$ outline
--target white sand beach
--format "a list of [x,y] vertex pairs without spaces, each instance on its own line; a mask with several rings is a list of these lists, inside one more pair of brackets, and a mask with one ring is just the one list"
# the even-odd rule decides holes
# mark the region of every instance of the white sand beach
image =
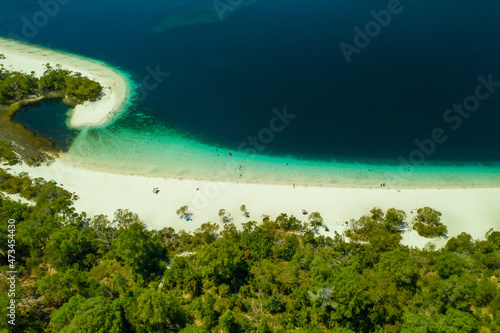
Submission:
[[105,125],[117,117],[128,103],[131,96],[131,90],[128,79],[124,74],[113,68],[97,61],[75,55],[23,43],[0,37],[0,54],[4,54],[6,59],[0,59],[0,64],[3,64],[5,69],[29,73],[34,72],[36,77],[40,77],[43,73],[45,69],[44,65],[50,63],[53,67],[58,64],[63,68],[74,72],[78,72],[92,80],[99,82],[103,88],[103,96],[98,102],[86,102],[73,109],[69,123],[72,127],[95,126]]
[[[160,229],[171,226],[176,230],[193,231],[205,222],[220,222],[218,215],[219,209],[225,209],[232,215],[234,223],[238,226],[249,220],[240,212],[240,205],[245,204],[250,214],[250,219],[261,223],[263,214],[274,218],[281,213],[293,215],[305,221],[307,217],[301,214],[302,209],[312,212],[317,211],[321,213],[330,232],[321,229],[320,233],[334,237],[334,231],[341,232],[345,230],[345,221],[367,214],[372,207],[379,207],[385,210],[392,207],[406,211],[409,223],[415,214],[417,208],[429,206],[443,213],[442,222],[448,226],[448,236],[453,237],[463,232],[469,233],[475,239],[483,239],[486,232],[491,228],[500,229],[500,188],[427,189],[377,188],[314,187],[284,185],[272,185],[185,180],[116,174],[92,170],[72,165],[63,158],[55,161],[52,165],[33,168],[23,165],[14,166],[12,171],[18,173],[26,170],[32,177],[41,177],[54,180],[66,189],[79,195],[80,199],[75,202],[76,211],[85,211],[90,217],[102,213],[112,218],[114,211],[120,208],[138,213],[150,229]],[[412,246],[421,247],[430,242],[442,247],[446,242],[445,238],[428,239],[421,237],[414,231],[406,231],[403,236],[403,243]],[[181,220],[175,213],[177,209],[186,204],[193,213],[193,221]],[[155,187],[159,187],[159,194],[152,193]]]
[[[342,233],[346,228],[345,222],[368,213],[372,207],[379,207],[385,210],[392,207],[405,211],[410,223],[418,208],[429,206],[443,213],[442,220],[448,227],[450,238],[466,231],[475,239],[482,239],[489,228],[500,229],[500,187],[466,188],[450,188],[442,189],[429,187],[421,188],[390,187],[372,188],[358,180],[360,187],[306,186],[307,182],[296,185],[269,184],[179,179],[138,175],[128,175],[94,170],[76,165],[64,154],[51,165],[32,168],[25,165],[14,165],[11,171],[18,173],[26,170],[32,177],[42,177],[47,180],[53,179],[61,186],[81,197],[74,204],[78,212],[85,212],[91,217],[98,214],[106,214],[112,219],[114,211],[121,208],[138,213],[150,229],[162,229],[169,226],[177,230],[195,231],[204,222],[219,222],[218,209],[225,209],[232,215],[234,223],[238,226],[249,220],[240,212],[240,206],[245,204],[250,214],[250,219],[260,222],[264,214],[274,218],[283,212],[306,220],[307,216],[302,216],[301,209],[320,212],[329,231],[321,229],[320,233],[333,236],[335,231]],[[28,73],[34,71],[37,76],[43,74],[43,64],[50,63],[82,74],[101,83],[105,88],[105,96],[98,102],[79,105],[73,112],[70,125],[75,127],[103,125],[114,119],[128,102],[130,95],[129,81],[124,75],[110,67],[98,62],[68,54],[0,38],[0,52],[7,58],[0,61],[7,69],[20,70]],[[446,238],[428,239],[421,237],[414,231],[407,230],[403,237],[403,243],[412,246],[421,247],[430,242],[442,247],[446,242]],[[176,216],[176,210],[186,204],[193,214],[193,221],[186,221]],[[159,188],[159,193],[153,193],[153,188]],[[179,163],[178,156],[171,160]],[[266,178],[254,177],[264,182]]]

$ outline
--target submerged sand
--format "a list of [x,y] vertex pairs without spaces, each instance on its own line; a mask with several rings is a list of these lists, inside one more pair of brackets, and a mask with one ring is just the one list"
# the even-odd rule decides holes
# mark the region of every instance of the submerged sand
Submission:
[[[234,223],[238,226],[249,220],[239,210],[244,203],[249,211],[251,220],[260,221],[265,214],[273,218],[282,213],[298,216],[304,220],[301,210],[321,212],[329,231],[321,228],[320,233],[333,236],[335,231],[341,233],[347,228],[346,221],[367,214],[372,207],[379,207],[385,210],[394,207],[405,211],[409,223],[419,207],[429,206],[443,213],[443,222],[448,226],[450,238],[466,231],[475,239],[482,239],[489,228],[500,229],[500,188],[496,186],[499,176],[496,171],[485,173],[480,182],[473,184],[458,175],[441,175],[436,179],[416,177],[418,173],[390,179],[386,171],[367,172],[363,165],[363,174],[337,168],[330,170],[319,164],[316,169],[306,169],[322,175],[327,171],[328,178],[321,177],[323,186],[308,186],[311,182],[299,169],[286,180],[291,182],[285,185],[283,180],[272,179],[269,174],[281,174],[290,167],[287,163],[268,163],[261,174],[245,159],[240,160],[236,154],[232,163],[226,163],[217,152],[203,153],[200,147],[182,145],[182,152],[172,150],[174,142],[168,141],[164,151],[155,150],[154,160],[159,166],[158,157],[163,157],[162,164],[185,165],[176,173],[169,172],[170,177],[191,177],[190,166],[196,169],[198,174],[203,170],[210,171],[207,175],[218,180],[187,180],[141,175],[128,175],[90,169],[74,164],[75,158],[57,160],[52,165],[33,168],[23,165],[12,166],[14,173],[26,171],[32,176],[55,180],[66,189],[79,195],[80,199],[75,202],[75,208],[80,212],[85,211],[88,215],[105,214],[111,218],[118,208],[128,209],[139,214],[149,228],[156,229],[171,227],[180,230],[193,231],[204,222],[219,222],[218,209],[225,209],[232,215]],[[42,75],[44,63],[59,64],[69,70],[81,73],[105,86],[105,95],[100,101],[77,106],[72,112],[71,127],[104,125],[116,118],[126,105],[130,97],[130,88],[128,79],[118,71],[104,64],[81,57],[0,38],[0,53],[4,53],[7,59],[0,61],[8,69],[29,72],[34,71],[37,76]],[[138,152],[144,157],[145,148],[132,137],[133,144],[119,139],[120,146],[109,145],[110,150],[125,158],[123,168],[135,172],[152,172],[156,170],[143,170],[144,163],[133,168]],[[413,231],[408,230],[403,237],[403,243],[412,246],[423,247],[428,241],[440,246],[445,244],[447,238],[427,239],[419,236]],[[176,215],[176,210],[186,204],[193,213],[193,221],[185,221]],[[470,188],[454,188],[438,189],[443,179],[447,185],[466,186]],[[102,156],[95,156],[97,164],[90,163],[90,167],[104,167]],[[80,150],[95,154],[96,150],[83,144]],[[388,183],[386,187],[369,187],[378,184],[380,180]],[[224,170],[222,178],[230,181],[221,181],[216,170]],[[235,182],[235,180],[258,181],[262,183]],[[120,156],[115,156],[114,163],[120,163]],[[408,188],[411,186],[427,186],[427,188]],[[245,172],[240,170],[239,164],[243,164]],[[153,193],[153,188],[159,188],[159,193]],[[213,170],[206,169],[210,164],[214,166]],[[406,178],[419,178],[411,182]],[[431,183],[421,183],[424,178]],[[122,150],[129,146],[132,151]],[[83,158],[91,158],[84,154]]]
[[0,37],[0,54],[4,53],[5,59],[0,59],[0,64],[4,64],[4,69],[29,73],[34,72],[36,77],[40,77],[45,70],[44,64],[50,63],[52,67],[58,64],[63,68],[74,72],[78,72],[92,80],[99,82],[103,88],[103,94],[100,100],[93,102],[86,102],[77,106],[72,110],[69,125],[76,128],[87,126],[101,126],[111,122],[123,112],[131,97],[131,89],[129,81],[126,75],[106,64],[76,55],[32,45]]

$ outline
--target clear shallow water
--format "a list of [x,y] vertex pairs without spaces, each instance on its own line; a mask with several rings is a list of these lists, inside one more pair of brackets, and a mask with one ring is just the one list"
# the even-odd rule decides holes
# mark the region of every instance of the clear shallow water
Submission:
[[[139,9],[134,1],[109,1],[70,2],[29,41],[103,60],[132,74],[135,82],[140,84],[152,68],[171,73],[122,119],[108,128],[81,132],[69,152],[73,159],[100,168],[198,178],[219,177],[220,170],[225,170],[230,150],[237,165],[228,178],[236,179],[337,184],[347,182],[378,184],[382,182],[433,184],[439,178],[440,184],[497,183],[500,157],[500,90],[480,104],[479,108],[456,129],[442,119],[446,110],[475,92],[479,75],[500,81],[500,28],[500,5],[491,1],[443,1],[438,4],[425,1],[401,2],[404,8],[348,65],[339,47],[340,42],[353,43],[355,25],[362,27],[374,18],[369,13],[388,7],[386,2],[264,0],[237,9],[222,21],[204,24],[200,17],[215,17],[209,1],[192,1],[187,8],[180,2],[149,0]],[[417,165],[401,176],[399,155],[408,159],[417,148],[414,140],[427,140],[435,128],[442,128],[448,138],[445,143],[438,144],[430,156],[425,155],[425,166]],[[1,36],[23,32],[23,15],[29,19],[41,8],[35,2],[31,5],[0,4],[0,8],[8,7],[9,18],[0,28]],[[275,114],[273,108],[282,110],[285,104],[289,113],[297,116],[282,130],[275,133],[271,141],[267,129]],[[240,154],[238,147],[260,132],[267,143],[259,155]],[[216,148],[221,151],[217,159]]]

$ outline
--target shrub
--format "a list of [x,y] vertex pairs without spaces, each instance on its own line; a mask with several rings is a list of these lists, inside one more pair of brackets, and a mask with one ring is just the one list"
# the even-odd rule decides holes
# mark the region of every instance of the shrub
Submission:
[[442,234],[446,234],[447,232],[447,227],[444,225],[434,226],[430,226],[426,225],[423,223],[418,222],[413,224],[413,229],[417,231],[420,236],[428,238],[438,237]]

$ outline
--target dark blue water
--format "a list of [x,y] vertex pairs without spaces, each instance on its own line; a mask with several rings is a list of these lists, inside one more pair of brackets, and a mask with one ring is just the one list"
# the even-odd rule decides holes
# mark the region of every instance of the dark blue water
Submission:
[[78,131],[68,129],[66,125],[68,106],[63,105],[59,99],[52,99],[37,103],[31,105],[22,109],[14,116],[13,121],[21,123],[37,134],[51,139],[55,144],[57,148],[65,151],[69,148]]
[[[262,0],[250,6],[237,8],[223,21],[218,20],[211,0],[192,0],[187,6],[183,1],[147,0],[140,3],[128,0],[74,1],[59,7],[59,13],[27,38],[28,42],[49,46],[105,61],[130,73],[139,84],[148,73],[148,67],[171,73],[136,106],[167,126],[175,127],[204,142],[237,148],[240,143],[269,125],[273,116],[272,109],[286,107],[296,118],[266,146],[265,153],[276,155],[292,154],[300,158],[398,161],[398,156],[408,157],[417,147],[414,141],[429,139],[434,129],[441,128],[447,136],[446,142],[437,145],[434,153],[426,159],[431,162],[453,161],[476,162],[500,162],[500,88],[489,96],[469,117],[458,120],[443,121],[445,111],[475,92],[480,74],[500,82],[500,3],[493,1],[401,1],[401,13],[392,16],[391,22],[347,63],[339,45],[342,41],[353,45],[356,25],[362,29],[373,19],[369,11],[387,9],[387,1],[317,0]],[[23,35],[23,26],[42,8],[36,1],[20,3],[5,0],[0,5],[0,36]],[[160,22],[176,22],[161,32]],[[200,16],[201,8],[207,13]]]

